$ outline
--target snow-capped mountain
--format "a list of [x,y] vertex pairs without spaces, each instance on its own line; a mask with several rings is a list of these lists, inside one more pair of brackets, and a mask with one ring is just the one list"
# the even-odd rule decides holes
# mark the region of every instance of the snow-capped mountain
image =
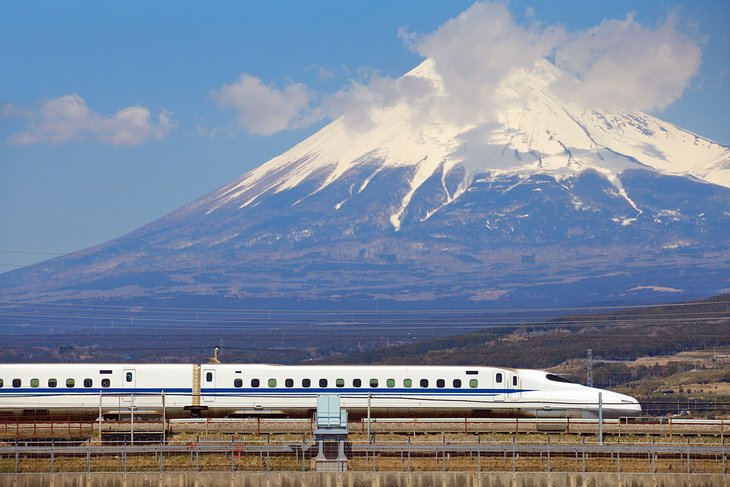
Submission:
[[517,71],[501,84],[487,107],[474,100],[475,111],[484,115],[468,122],[456,120],[434,102],[443,86],[433,62],[426,61],[403,78],[429,84],[429,99],[403,97],[368,110],[366,116],[345,114],[293,148],[208,195],[163,218],[112,242],[0,276],[0,293],[4,299],[93,300],[176,299],[187,296],[245,300],[249,305],[313,302],[379,302],[399,306],[407,302],[441,306],[454,302],[536,305],[614,301],[683,299],[713,294],[730,288],[730,149],[644,113],[623,113],[619,110],[590,110],[558,100],[550,91],[558,69],[544,60],[531,71]]
[[[496,114],[494,123],[479,125],[450,123],[429,118],[420,124],[417,119],[423,117],[422,108],[414,108],[404,102],[372,112],[369,127],[349,127],[346,116],[337,120],[297,146],[242,177],[213,196],[211,210],[236,201],[241,208],[251,205],[262,195],[292,189],[319,172],[325,176],[315,193],[324,189],[355,167],[376,162],[374,172],[352,191],[356,194],[365,189],[374,175],[386,168],[408,168],[413,174],[400,204],[395,206],[390,220],[397,231],[412,196],[425,181],[439,170],[446,175],[455,170],[464,175],[455,193],[449,194],[444,204],[454,202],[476,174],[487,173],[493,178],[508,175],[548,174],[561,179],[592,169],[606,177],[625,198],[618,175],[625,170],[650,168],[663,174],[690,175],[709,182],[730,187],[730,149],[645,114],[617,114],[583,109],[562,104],[548,93],[551,79],[557,75],[557,69],[544,60],[531,72],[518,71],[500,87],[501,104],[508,108]],[[405,76],[426,79],[438,86],[440,80],[429,60]]]

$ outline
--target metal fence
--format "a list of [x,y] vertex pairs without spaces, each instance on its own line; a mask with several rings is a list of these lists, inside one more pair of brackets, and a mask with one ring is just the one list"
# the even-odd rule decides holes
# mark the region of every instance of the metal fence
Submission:
[[[344,442],[343,449],[347,458],[347,470],[381,472],[470,472],[480,476],[484,472],[598,472],[625,473],[720,474],[726,478],[728,463],[725,443],[704,441],[669,443],[652,442],[600,444],[589,442],[543,442],[525,442],[514,436],[511,441],[501,442],[409,441],[378,441]],[[164,472],[285,472],[314,470],[317,456],[332,458],[341,446],[336,442],[294,441],[245,441],[232,437],[230,441],[121,442],[101,445],[71,441],[50,440],[32,443],[28,441],[0,444],[0,474],[83,472],[89,473],[110,472],[122,473],[157,472],[162,476]]]
[[[68,418],[58,419],[26,419],[18,417],[0,418],[0,440],[33,438],[88,439],[103,434],[125,434],[133,436],[137,433],[142,437],[146,434],[171,435],[182,433],[217,434],[254,434],[259,435],[269,433],[296,434],[311,434],[315,428],[311,419],[249,418],[213,418],[152,420],[133,417],[120,421],[104,421]],[[493,433],[519,434],[524,433],[553,433],[558,432],[581,436],[599,434],[599,422],[594,419],[579,419],[563,418],[547,419],[525,418],[374,418],[349,422],[349,430],[353,433],[399,433],[404,434],[437,433],[462,433],[466,434]],[[669,437],[680,435],[707,435],[724,437],[730,425],[729,420],[689,419],[669,418],[616,419],[604,420],[601,428],[605,434],[617,436],[646,435]]]

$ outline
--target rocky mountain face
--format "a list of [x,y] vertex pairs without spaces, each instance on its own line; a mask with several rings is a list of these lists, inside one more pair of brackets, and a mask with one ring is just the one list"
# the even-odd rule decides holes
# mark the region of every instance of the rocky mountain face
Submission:
[[[593,303],[679,301],[728,291],[730,283],[730,149],[646,114],[591,110],[559,102],[547,89],[555,68],[545,61],[530,72],[516,73],[503,88],[507,101],[489,122],[464,124],[432,116],[405,102],[371,111],[367,123],[354,123],[346,114],[290,150],[214,192],[117,240],[0,276],[0,299],[5,301],[208,302],[231,300],[253,307],[380,306],[384,308],[572,306]],[[439,77],[428,60],[406,75],[438,85]]]

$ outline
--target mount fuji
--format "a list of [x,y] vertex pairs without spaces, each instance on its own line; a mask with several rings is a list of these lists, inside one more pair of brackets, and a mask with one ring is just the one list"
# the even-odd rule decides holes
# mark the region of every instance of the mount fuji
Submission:
[[[559,69],[543,60],[529,70],[517,70],[500,84],[491,105],[473,99],[474,111],[484,115],[467,122],[450,117],[448,107],[408,96],[370,108],[366,115],[346,113],[298,145],[195,202],[116,240],[0,276],[0,298],[5,301],[162,303],[232,301],[254,307],[356,306],[409,307],[520,307],[677,301],[728,292],[730,283],[730,149],[647,114],[608,108],[590,109],[560,100],[550,89]],[[425,85],[436,98],[444,85],[432,61],[426,60],[400,80]]]

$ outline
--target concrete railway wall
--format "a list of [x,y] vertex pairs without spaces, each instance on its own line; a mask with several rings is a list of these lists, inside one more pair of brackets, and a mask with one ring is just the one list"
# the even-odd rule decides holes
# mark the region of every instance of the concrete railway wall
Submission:
[[84,473],[0,475],[0,487],[216,487],[220,486],[243,487],[556,487],[730,487],[728,479],[720,474],[627,474],[595,473],[524,473],[498,472],[482,473],[481,477],[474,473],[449,472],[444,474],[423,472],[402,473],[380,472],[317,473],[313,472],[232,473],[188,472],[166,473],[149,472],[124,475],[120,473],[93,473],[89,475]]

